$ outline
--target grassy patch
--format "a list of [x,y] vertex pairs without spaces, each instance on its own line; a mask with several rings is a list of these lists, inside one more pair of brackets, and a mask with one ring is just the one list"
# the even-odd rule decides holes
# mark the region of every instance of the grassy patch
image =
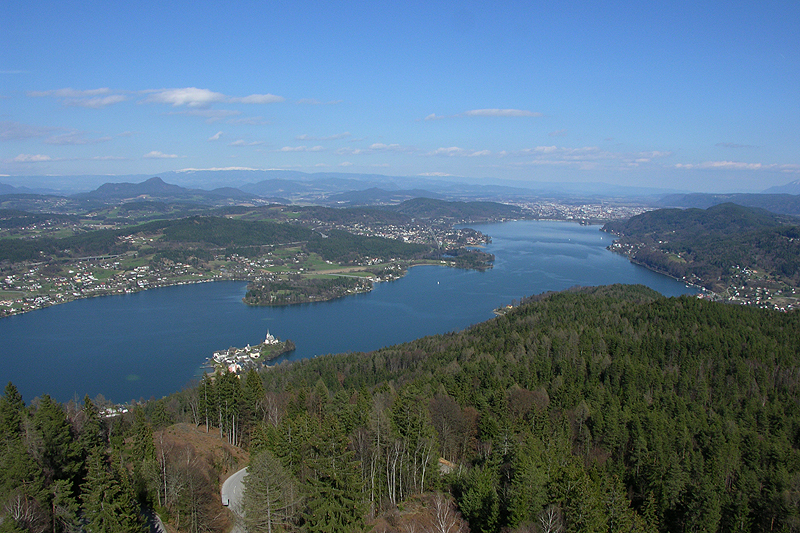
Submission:
[[25,296],[25,293],[18,291],[0,291],[0,300],[11,300],[21,298]]
[[98,269],[93,269],[92,273],[96,279],[101,280],[106,280],[117,273],[117,271],[108,269],[96,268]]
[[142,256],[134,258],[127,258],[121,261],[120,262],[120,267],[124,269],[132,269],[140,266],[144,266],[149,264],[152,258],[146,257],[140,257]]

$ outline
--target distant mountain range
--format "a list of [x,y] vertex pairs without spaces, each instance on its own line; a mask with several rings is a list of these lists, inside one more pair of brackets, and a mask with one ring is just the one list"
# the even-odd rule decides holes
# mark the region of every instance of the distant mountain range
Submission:
[[[373,189],[380,189],[393,192],[419,190],[456,200],[499,200],[517,198],[540,198],[580,200],[590,198],[655,198],[680,191],[666,189],[620,186],[597,182],[540,182],[487,178],[469,178],[450,176],[390,176],[375,174],[337,173],[309,173],[287,170],[229,169],[191,169],[165,172],[158,175],[164,182],[187,188],[209,191],[224,187],[235,187],[245,192],[264,197],[276,196],[287,197],[303,196],[305,200],[318,201],[334,194]],[[8,177],[8,181],[18,187],[22,185],[30,188],[25,192],[59,194],[63,196],[95,190],[111,180],[115,182],[139,183],[153,177],[142,175],[118,176],[24,176]],[[10,193],[23,192],[16,189]]]
[[800,195],[800,180],[795,180],[791,182],[781,186],[771,187],[763,191],[763,193],[768,194],[785,194]]
[[[634,201],[659,207],[704,208],[729,202],[750,207],[759,207],[775,213],[800,216],[800,180],[768,189],[763,194],[688,194],[660,189],[615,186],[601,183],[550,183],[489,179],[483,180],[449,177],[397,177],[372,174],[324,173],[309,174],[297,171],[271,170],[223,169],[219,170],[192,170],[167,172],[158,177],[131,176],[131,181],[103,183],[93,190],[70,195],[54,189],[18,187],[0,183],[0,207],[41,211],[49,203],[58,203],[62,212],[136,201],[150,201],[191,205],[226,206],[254,203],[274,203],[339,206],[365,206],[396,205],[413,198],[427,198],[457,201],[490,201],[551,200],[574,203],[614,200]],[[85,183],[100,176],[78,176],[75,183]],[[37,177],[29,177],[33,184]]]
[[245,201],[262,200],[259,196],[247,193],[235,188],[227,187],[219,188],[209,191],[198,189],[189,189],[166,183],[160,177],[153,177],[141,183],[106,183],[94,191],[73,195],[79,199],[93,199],[106,201],[155,200],[174,202],[208,203],[213,204],[232,200]]

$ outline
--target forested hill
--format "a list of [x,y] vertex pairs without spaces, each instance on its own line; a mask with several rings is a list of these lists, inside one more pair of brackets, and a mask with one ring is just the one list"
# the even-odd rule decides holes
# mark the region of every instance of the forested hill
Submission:
[[653,240],[672,239],[684,239],[706,235],[711,235],[718,238],[748,232],[775,228],[789,224],[793,221],[786,217],[773,214],[760,208],[751,208],[731,203],[724,203],[704,209],[691,208],[686,210],[674,208],[649,211],[625,220],[611,221],[604,225],[603,229],[619,235]]
[[430,246],[410,244],[391,239],[353,235],[343,231],[332,231],[326,236],[301,226],[265,221],[248,221],[216,217],[201,217],[195,216],[176,220],[156,221],[120,229],[106,229],[64,238],[44,237],[36,240],[0,239],[0,261],[18,261],[88,255],[122,253],[133,248],[125,238],[134,235],[158,236],[152,244],[153,249],[174,249],[180,247],[189,247],[193,251],[203,251],[210,247],[233,248],[257,247],[302,242],[311,251],[320,253],[325,259],[333,261],[368,255],[383,257],[393,256],[408,259],[424,255],[432,250]]
[[764,209],[773,213],[796,216],[800,215],[800,195],[783,193],[763,194],[747,194],[743,193],[729,194],[715,194],[693,193],[691,194],[676,194],[667,196],[660,200],[657,204],[666,207],[695,208],[706,209],[715,205],[726,203],[733,203],[744,206]]
[[[686,298],[666,299],[643,287],[614,287],[555,294],[537,298],[498,318],[460,333],[427,338],[372,353],[325,357],[271,370],[264,376],[267,396],[282,404],[277,425],[265,427],[265,447],[284,460],[302,485],[307,474],[297,462],[313,461],[316,428],[336,418],[364,474],[361,498],[385,504],[409,498],[423,486],[450,488],[471,531],[530,531],[549,515],[560,519],[565,531],[788,531],[800,526],[800,367],[800,313],[783,314]],[[425,446],[464,470],[445,479],[424,478]],[[296,433],[298,427],[307,427],[305,436]]]
[[[742,275],[745,270],[759,272],[766,288],[770,288],[768,282],[780,283],[793,287],[800,287],[800,230],[793,219],[770,213],[764,210],[727,203],[705,209],[662,209],[635,216],[626,221],[608,222],[602,229],[621,237],[611,250],[623,252],[635,261],[679,279],[683,278],[715,291],[724,291],[733,286],[744,286],[757,280]],[[772,290],[780,290],[778,285]]]
[[[253,530],[316,531],[415,531],[445,521],[451,531],[515,532],[795,531],[800,525],[800,316],[681,297],[667,299],[644,287],[612,286],[537,296],[501,316],[461,332],[434,336],[373,352],[326,356],[274,367],[259,376],[253,371],[242,380],[225,373],[122,418],[97,419],[91,402],[68,416],[47,397],[27,407],[10,384],[0,402],[5,452],[0,460],[0,499],[22,503],[31,512],[15,522],[25,528],[34,517],[42,532],[100,521],[96,495],[109,483],[125,489],[106,493],[105,506],[132,525],[117,530],[134,531],[133,517],[122,515],[134,496],[157,505],[179,530],[222,531],[213,524],[218,512],[207,506],[210,469],[193,460],[190,448],[163,439],[163,431],[171,422],[186,421],[224,436],[252,452],[243,514]],[[10,526],[12,515],[7,507],[0,511]],[[65,512],[53,513],[63,501],[70,505]]]

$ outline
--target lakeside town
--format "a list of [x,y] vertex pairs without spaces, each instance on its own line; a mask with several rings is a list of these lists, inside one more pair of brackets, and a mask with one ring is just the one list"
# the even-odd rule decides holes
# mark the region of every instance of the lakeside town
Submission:
[[[225,280],[247,281],[262,284],[279,281],[287,276],[317,274],[360,276],[368,284],[397,279],[405,273],[407,266],[398,261],[385,261],[378,258],[363,257],[355,264],[343,267],[307,253],[293,243],[273,247],[256,257],[218,250],[207,261],[191,256],[182,260],[155,257],[151,248],[158,235],[137,234],[118,237],[135,248],[121,254],[88,257],[52,262],[24,262],[0,265],[0,318],[93,296],[130,294],[151,288]],[[434,243],[440,247],[480,247],[491,243],[491,237],[467,227],[455,227],[453,219],[436,219],[399,224],[358,222],[334,223],[312,219],[304,221],[322,235],[333,230],[343,230],[361,236],[386,238],[414,244]],[[734,284],[722,291],[712,292],[704,289],[703,298],[786,311],[797,306],[796,288],[764,278],[763,273],[743,267],[737,271]],[[525,211],[529,219],[567,221],[589,224],[626,219],[652,209],[647,207],[603,204],[564,204],[557,202],[537,201],[513,203]],[[632,259],[634,246],[615,242],[608,249]],[[13,232],[20,238],[25,238],[25,233],[42,229],[35,224],[28,228],[16,227]],[[679,280],[701,288],[705,280],[693,278]],[[369,272],[363,269],[376,267],[379,271]]]
[[[163,258],[155,259],[150,248],[156,235],[126,235],[118,238],[137,249],[120,254],[61,260],[57,263],[29,261],[0,265],[0,318],[89,297],[128,294],[152,288],[224,280],[253,281],[269,279],[285,274],[333,271],[340,265],[320,265],[318,260],[289,245],[257,257],[247,257],[234,253],[226,254],[220,249],[209,262],[192,257],[184,261]],[[441,248],[454,246],[481,247],[491,242],[491,237],[468,228],[455,228],[454,223],[467,221],[439,220],[435,219],[404,224],[367,223],[357,222],[346,224],[312,220],[307,222],[320,233],[334,229],[340,229],[357,235],[387,238],[415,244],[434,243]],[[602,204],[585,204],[575,205],[538,201],[513,204],[524,209],[532,219],[596,222],[629,217],[649,209],[641,206],[618,206]],[[15,227],[12,234],[19,238],[35,238],[43,228],[41,221],[26,227]],[[397,279],[404,270],[391,262],[385,276],[371,276],[375,282]],[[48,231],[87,231],[78,221],[69,221],[55,227],[48,226]],[[355,266],[366,267],[380,265],[380,259],[366,257]]]
[[[730,282],[724,290],[715,292],[705,288],[706,281],[693,273],[678,280],[689,285],[700,288],[702,292],[697,297],[709,300],[756,307],[784,312],[800,307],[800,297],[796,288],[772,278],[760,270],[734,265],[731,268]],[[624,243],[616,241],[607,248],[611,251],[626,256],[630,261],[639,264],[635,259],[636,251],[646,245],[639,243]],[[653,270],[653,266],[641,264],[647,268]]]
[[248,344],[243,348],[231,347],[227,349],[215,351],[211,357],[206,361],[205,367],[213,369],[214,373],[229,372],[238,376],[252,369],[257,369],[280,356],[295,349],[295,345],[291,340],[281,341],[267,330],[264,341],[254,346]]

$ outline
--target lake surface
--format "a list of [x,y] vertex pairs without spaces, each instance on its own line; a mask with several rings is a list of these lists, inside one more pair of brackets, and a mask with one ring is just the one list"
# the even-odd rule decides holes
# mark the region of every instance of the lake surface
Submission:
[[525,296],[572,287],[624,283],[644,284],[668,296],[698,292],[682,283],[650,271],[604,249],[614,238],[597,227],[564,222],[521,221],[469,226],[490,235],[494,241],[485,249],[497,256],[492,270],[481,272],[433,266],[415,266],[399,281],[376,284],[372,292],[329,302],[277,308],[244,306],[245,282],[220,282],[160,288],[129,295],[101,297],[76,301],[0,320],[0,387],[12,380],[27,402],[45,393],[60,401],[100,394],[116,402],[160,397],[181,389],[202,374],[201,366],[214,350],[260,343],[268,330],[282,340],[291,339],[298,349],[287,357],[293,360],[331,353],[372,350],[428,335],[460,330],[493,317],[492,310]]

